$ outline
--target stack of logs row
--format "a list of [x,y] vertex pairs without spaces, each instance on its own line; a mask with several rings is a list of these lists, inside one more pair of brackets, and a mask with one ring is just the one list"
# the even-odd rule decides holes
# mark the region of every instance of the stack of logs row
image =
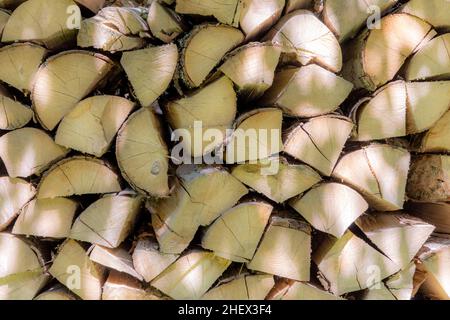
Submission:
[[[384,299],[389,300],[450,299],[450,32],[450,1],[442,0],[115,0],[0,0],[0,287],[0,299],[300,299]],[[249,136],[237,154],[227,152],[239,142],[239,133],[251,130],[273,134]]]

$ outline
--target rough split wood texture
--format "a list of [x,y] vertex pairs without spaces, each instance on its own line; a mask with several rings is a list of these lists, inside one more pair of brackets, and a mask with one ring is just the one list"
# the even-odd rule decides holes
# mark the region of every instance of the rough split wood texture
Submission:
[[4,0],[0,0],[0,300],[28,299],[45,300],[157,300],[180,299],[226,300],[379,300],[450,299],[450,0]]

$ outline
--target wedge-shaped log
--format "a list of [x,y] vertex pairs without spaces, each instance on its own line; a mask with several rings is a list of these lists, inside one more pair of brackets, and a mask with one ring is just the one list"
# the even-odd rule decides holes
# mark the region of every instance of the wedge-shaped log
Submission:
[[174,299],[181,300],[189,300],[200,299],[212,285],[230,265],[231,261],[215,256],[214,254],[206,251],[196,250],[191,250],[182,256],[155,279],[151,283],[151,285]]
[[284,152],[302,161],[316,169],[324,175],[329,176],[332,172],[353,129],[354,125],[351,120],[345,117],[336,115],[328,115],[311,119],[304,123],[302,122],[294,126],[287,132],[284,144]]
[[19,43],[10,45],[0,48],[0,64],[3,66],[0,70],[0,80],[27,94],[31,92],[35,75],[46,54],[46,49],[38,45],[30,43]]
[[[356,88],[362,88],[372,91],[392,80],[401,68],[407,58],[434,37],[436,33],[430,24],[419,18],[406,14],[391,14],[381,19],[379,28],[364,31],[350,44],[347,50],[348,56],[344,65],[343,72],[344,78],[352,82]],[[408,28],[403,27],[408,24]]]
[[124,273],[122,273],[112,270],[109,274],[107,279],[103,286],[102,300],[166,300],[168,299],[156,290],[151,288],[145,289],[138,280]]
[[33,117],[33,112],[31,108],[20,103],[0,93],[0,108],[3,112],[0,113],[0,130],[12,130],[20,128],[26,125]]
[[[231,130],[237,111],[237,98],[233,87],[233,83],[226,77],[222,77],[217,80],[183,98],[169,102],[166,107],[167,118],[171,126],[176,132],[177,138],[182,138],[180,145],[185,153],[195,158],[210,153],[222,147],[227,137],[227,130]],[[206,135],[206,130],[214,130],[218,137],[210,137]]]
[[271,220],[269,225],[253,258],[247,265],[249,269],[299,281],[310,281],[311,249],[311,229],[309,225],[298,220],[274,216]]
[[202,239],[202,247],[206,249],[211,250],[218,256],[237,262],[247,262],[252,259],[256,251],[258,245],[262,237],[272,211],[273,207],[266,203],[259,201],[241,203],[225,212],[207,229]]
[[420,141],[418,151],[425,153],[450,153],[450,109],[438,120],[430,130],[426,132]]
[[415,80],[436,79],[450,79],[450,54],[447,48],[450,48],[450,33],[435,37],[423,47],[412,57],[407,66],[405,72],[406,79],[411,81]]
[[258,98],[268,89],[272,86],[275,70],[278,64],[281,52],[280,48],[269,44],[254,42],[238,48],[232,52],[225,58],[225,62],[218,69],[234,82],[240,95],[247,100],[252,100]]
[[278,21],[282,14],[285,3],[285,0],[241,0],[241,4],[242,8],[240,14],[239,25],[246,35],[246,39],[254,39],[264,33]]
[[183,39],[183,49],[181,54],[180,63],[181,64],[180,73],[181,78],[189,88],[199,87],[206,79],[211,72],[219,63],[226,53],[232,50],[236,47],[244,40],[244,36],[240,30],[230,26],[222,25],[203,24],[195,26],[193,30]]
[[286,281],[278,282],[272,291],[269,295],[269,300],[304,300],[302,301],[311,300],[345,300],[322,289],[317,286],[310,283],[304,282],[291,281],[287,282]]
[[19,213],[20,209],[35,196],[36,191],[32,184],[18,178],[12,178],[5,176],[7,177],[0,177],[0,231],[6,229]]
[[[246,187],[225,170],[217,167],[200,167],[185,165],[178,167],[177,172],[178,181],[173,193],[170,197],[153,202],[148,202],[148,207],[152,216],[152,224],[160,247],[160,251],[169,254],[178,254],[184,251],[192,240],[199,226],[205,226],[209,225],[220,216],[220,214],[235,205],[248,191]],[[220,194],[215,191],[222,190]]]
[[7,11],[0,8],[0,36],[1,37],[4,28],[6,24],[10,17],[10,13]]
[[134,91],[134,93],[142,106],[147,107],[157,100],[166,90],[169,86],[172,80],[177,65],[178,55],[178,50],[176,44],[167,44],[169,45],[157,46],[123,53],[121,60],[121,64],[125,71]]
[[62,160],[54,165],[43,175],[38,187],[37,199],[63,197],[75,195],[111,193],[120,191],[119,176],[103,161],[87,157],[77,156]]
[[166,43],[170,43],[171,42],[187,29],[187,28],[181,17],[177,14],[171,9],[162,5],[157,1],[153,1],[150,6],[147,18],[147,23],[153,36]]
[[321,275],[319,278],[324,286],[336,295],[341,295],[345,293],[361,290],[372,286],[375,277],[373,275],[376,273],[378,280],[387,278],[401,269],[398,265],[352,233],[351,231],[347,231],[340,239],[329,237],[323,241],[313,255],[313,259],[320,271]]
[[68,237],[70,232],[74,216],[78,206],[77,202],[70,199],[62,198],[56,198],[54,199],[38,199],[33,200],[23,207],[19,216],[16,221],[12,230],[13,234],[59,239],[63,239]]
[[314,0],[286,0],[285,11],[287,13],[300,9],[312,9],[314,6]]
[[105,79],[111,72],[115,65],[110,59],[103,55],[86,51],[74,50],[76,51],[66,51],[53,56],[46,60],[41,66],[36,74],[31,96],[34,110],[39,121],[45,129],[52,130],[56,127],[60,120],[74,108],[78,103],[81,100],[97,87],[101,81]]
[[282,203],[289,199],[294,197],[307,190],[322,180],[319,174],[307,165],[301,165],[291,164],[284,158],[274,157],[266,161],[260,161],[255,164],[250,163],[239,165],[233,168],[232,175],[248,186],[272,200],[278,203]]
[[394,211],[402,209],[405,198],[405,192],[410,160],[410,156],[409,152],[401,148],[383,144],[372,144],[367,146],[346,154],[340,159],[333,172],[332,176],[343,181],[346,184],[360,192],[372,208],[382,211]]
[[[327,183],[320,184],[297,198],[290,201],[289,204],[316,229],[329,234],[333,235],[338,238],[344,235],[349,226],[360,216],[368,210],[368,204],[361,195],[349,187],[338,183]],[[301,281],[303,279],[294,279]]]
[[213,288],[203,295],[202,300],[215,300],[219,301],[230,300],[264,300],[266,296],[275,284],[273,276],[269,275],[249,275],[249,274],[234,278]]
[[406,210],[411,214],[419,218],[436,227],[435,232],[440,233],[446,234],[450,234],[450,219],[448,218],[450,215],[450,203],[444,202],[430,202],[432,203],[413,201],[411,201],[406,204]]
[[260,101],[265,105],[275,105],[281,108],[287,115],[307,118],[326,114],[335,111],[348,96],[352,90],[353,84],[325,69],[313,64],[299,68],[287,68],[276,73],[273,85],[266,92]]
[[8,172],[9,176],[14,177],[28,177],[32,175],[40,175],[48,166],[64,157],[69,151],[69,150],[56,144],[50,136],[42,130],[34,128],[22,128],[10,132],[4,135],[0,139],[0,156]]
[[176,0],[176,6],[175,8],[176,12],[183,14],[188,14],[204,16],[212,16],[218,20],[219,22],[237,27],[239,22],[239,13],[241,5],[240,0]]
[[[264,39],[282,47],[282,52],[288,55],[290,59],[296,60],[303,65],[314,63],[318,64],[328,69],[333,72],[339,72],[342,67],[342,55],[341,48],[336,38],[333,34],[312,12],[305,10],[296,10],[280,19],[278,23],[268,32]],[[302,29],[304,32],[297,32]]]
[[403,213],[372,213],[362,216],[356,221],[356,225],[361,229],[371,242],[402,269],[406,268],[434,230],[435,227],[419,219],[408,215]]
[[73,300],[77,300],[77,297],[68,290],[63,286],[60,283],[41,293],[32,300],[43,300],[58,301]]
[[41,44],[50,49],[56,49],[73,43],[76,37],[77,31],[75,22],[71,27],[70,8],[77,8],[75,2],[71,0],[60,0],[56,2],[52,0],[30,0],[23,3],[17,8],[13,12],[3,31],[2,42],[30,41]]
[[128,235],[134,225],[136,217],[139,212],[142,202],[142,197],[138,196],[120,195],[106,196],[98,200],[92,204],[81,213],[75,221],[71,230],[69,237],[74,239],[104,246],[108,248],[117,248]]
[[168,157],[169,156],[167,146],[163,139],[161,126],[158,119],[151,108],[142,108],[131,115],[121,128],[116,139],[116,156],[120,170],[124,178],[138,191],[144,194],[159,197],[166,196],[169,192],[168,169],[169,164]]
[[105,0],[75,0],[77,3],[95,13],[97,13],[105,4]]
[[436,28],[450,30],[450,22],[447,14],[450,10],[450,3],[445,0],[431,0],[424,2],[420,0],[411,0],[405,4],[403,8],[401,8],[401,12],[407,13],[415,16],[419,17],[428,22]]
[[61,283],[78,296],[84,300],[101,300],[102,288],[105,276],[105,269],[101,266],[90,260],[86,251],[83,246],[74,240],[68,239],[61,245],[52,265],[49,270],[49,273]]
[[450,201],[450,155],[421,155],[413,158],[409,174],[407,188],[407,194],[411,199],[430,202],[441,201]]
[[109,148],[116,134],[135,106],[134,103],[124,98],[106,95],[101,95],[88,98],[78,103],[70,113],[65,116],[58,127],[55,139],[56,144],[63,146],[99,157],[103,156]]

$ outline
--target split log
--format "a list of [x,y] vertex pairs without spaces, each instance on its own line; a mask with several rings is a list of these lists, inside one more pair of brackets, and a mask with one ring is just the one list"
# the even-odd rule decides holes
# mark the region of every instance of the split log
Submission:
[[31,108],[0,93],[0,108],[2,111],[0,115],[0,130],[12,130],[20,128],[26,125],[33,117],[33,112]]
[[112,269],[122,273],[125,273],[141,281],[143,280],[142,276],[138,274],[134,268],[131,255],[123,246],[115,248],[109,248],[98,245],[94,245],[90,252],[89,256],[91,260],[110,269]]
[[244,36],[240,30],[226,25],[220,25],[205,24],[195,26],[193,30],[182,40],[183,47],[180,59],[180,77],[189,88],[195,88],[200,86],[206,79],[211,72],[220,62],[225,55],[227,53],[235,48],[244,40]]
[[255,164],[250,163],[239,165],[233,168],[232,175],[248,186],[272,200],[278,203],[281,203],[302,193],[321,181],[322,179],[318,173],[308,166],[302,165],[291,164],[284,158],[273,157],[266,161],[260,161]]
[[158,99],[170,85],[177,65],[178,55],[177,47],[174,43],[162,46],[157,46],[139,50],[124,53],[120,61],[134,90],[134,93],[143,107],[148,107]]
[[150,6],[147,18],[147,23],[152,35],[158,39],[166,43],[170,43],[186,30],[187,28],[186,24],[183,22],[182,17],[175,12],[171,9],[162,5],[159,1],[153,1]]
[[86,8],[95,13],[97,13],[105,4],[105,0],[73,0],[82,6]]
[[47,198],[68,197],[66,196],[89,194],[97,194],[118,192],[121,190],[117,174],[103,161],[89,157],[75,156],[77,157],[67,158],[60,161],[51,167],[42,177],[38,186],[37,199]]
[[445,0],[431,0],[424,2],[420,0],[412,0],[407,2],[403,8],[401,8],[401,12],[407,13],[419,17],[428,22],[436,28],[448,30],[450,29],[450,24],[447,13],[450,11],[450,3]]
[[282,122],[283,118],[281,109],[276,108],[260,108],[248,112],[240,116],[235,122],[235,129],[226,147],[226,164],[242,163],[249,161],[255,161],[268,158],[281,152],[283,148],[282,135]]
[[[5,26],[10,17],[10,13],[5,10],[0,9],[0,37],[1,37]],[[1,9],[1,5],[0,7]]]
[[330,176],[354,127],[354,125],[350,119],[336,115],[328,115],[311,119],[305,123],[301,122],[288,131],[284,143],[284,152],[302,161],[316,169],[326,176]]
[[268,299],[271,300],[345,300],[340,297],[323,290],[312,284],[304,282],[291,281],[288,283],[284,282],[280,282],[275,286],[273,291],[269,295]]
[[408,212],[417,217],[436,227],[435,232],[439,233],[448,234],[450,235],[450,221],[448,217],[450,217],[450,203],[444,202],[440,202],[430,203],[422,202],[412,201],[408,202],[406,208]]
[[85,19],[81,22],[81,26],[77,36],[77,46],[84,48],[92,47],[94,48],[112,52],[132,50],[142,48],[146,42],[144,38],[149,31],[149,28],[145,20],[140,16],[139,11],[132,8],[112,7],[106,7],[99,11],[97,15],[89,19]]
[[53,130],[64,116],[68,113],[103,80],[108,76],[113,69],[115,65],[110,59],[103,55],[86,51],[74,50],[76,51],[66,51],[53,56],[46,60],[41,66],[35,76],[35,82],[33,87],[31,96],[34,110],[39,121],[44,128],[49,130]]
[[198,250],[191,250],[182,256],[155,279],[151,283],[151,285],[174,299],[181,300],[187,300],[200,299],[229,266],[231,261],[216,256],[212,253]]
[[249,269],[299,281],[310,281],[311,247],[311,229],[309,225],[298,220],[274,216],[271,220],[269,225],[253,258],[247,265]]
[[45,291],[41,293],[36,297],[32,300],[51,300],[55,301],[72,300],[77,300],[77,298],[69,291],[64,287],[62,285],[58,284]]
[[218,20],[219,22],[237,27],[239,22],[240,13],[241,7],[241,0],[176,0],[176,5],[175,9],[177,13],[205,16],[212,16]]
[[429,42],[414,55],[406,66],[405,73],[406,79],[410,81],[417,80],[440,79],[446,79],[450,78],[450,55],[447,48],[450,48],[450,33],[449,33],[436,37]]
[[15,218],[18,215],[20,210],[35,196],[36,191],[32,184],[18,178],[0,177],[0,231],[5,230],[8,226]]
[[[316,229],[329,234],[333,235],[338,238],[342,237],[351,224],[359,217],[368,210],[368,204],[361,195],[352,189],[344,185],[336,183],[322,183],[297,198],[290,201],[289,204]],[[302,279],[294,279],[296,280],[303,281]]]
[[30,43],[18,43],[6,46],[5,46],[0,49],[0,63],[2,67],[0,70],[0,80],[28,94],[31,92],[34,79],[39,67],[43,61],[47,52],[46,49],[38,45]]
[[70,232],[74,216],[78,206],[78,203],[72,200],[64,198],[57,198],[53,199],[43,199],[33,200],[27,204],[22,208],[19,216],[16,221],[12,230],[12,234],[41,237],[56,239],[64,239],[68,237]]
[[[226,77],[221,77],[215,81],[180,99],[168,102],[165,108],[167,119],[171,126],[176,132],[175,137],[183,139],[180,143],[183,152],[183,156],[201,157],[206,154],[210,154],[222,147],[227,137],[227,131],[231,130],[237,111],[237,97],[233,87],[233,83]],[[214,130],[215,136],[209,136],[207,130]]]
[[315,0],[286,0],[285,10],[286,14],[299,9],[313,9]]
[[[348,55],[342,71],[344,78],[352,82],[356,88],[363,88],[370,91],[374,91],[381,86],[392,80],[401,68],[408,57],[418,50],[436,35],[436,33],[430,24],[416,17],[406,14],[391,14],[381,19],[380,28],[363,31],[347,48]],[[409,28],[403,28],[406,24]]]
[[400,270],[398,265],[349,231],[348,231],[339,239],[329,237],[324,240],[313,254],[313,259],[320,271],[320,276],[319,278],[323,285],[333,293],[339,295],[350,292],[357,291],[370,287],[381,280],[386,278]]
[[[156,202],[148,202],[147,206],[151,213],[152,219],[152,223],[160,248],[161,252],[169,254],[179,254],[185,250],[194,237],[199,226],[205,226],[210,225],[213,221],[219,217],[221,213],[229,209],[233,206],[248,192],[247,188],[225,170],[218,167],[200,167],[185,165],[179,167],[176,172],[177,176],[177,183],[172,194],[169,198],[157,200]],[[221,190],[220,194],[215,191]]]
[[431,237],[425,245],[422,253],[418,256],[421,262],[418,266],[418,269],[426,272],[427,277],[420,289],[425,295],[433,299],[437,299],[450,300],[450,280],[448,276],[448,271],[450,268],[450,240],[435,237]]
[[69,239],[62,244],[48,272],[61,283],[78,296],[85,300],[101,300],[102,288],[104,280],[105,269],[101,266],[90,260],[85,250],[78,242]]
[[203,295],[202,300],[215,300],[219,301],[234,300],[264,300],[266,296],[275,284],[273,276],[269,275],[252,275],[249,274],[241,276],[235,277],[213,288]]
[[343,181],[346,184],[360,192],[373,209],[383,211],[394,211],[402,209],[405,198],[405,192],[410,160],[410,156],[409,152],[402,148],[381,144],[372,144],[367,146],[346,154],[340,159],[333,172],[332,176]]
[[407,267],[434,230],[434,226],[426,223],[420,219],[409,216],[403,212],[394,214],[392,213],[380,213],[376,212],[362,216],[356,221],[356,224],[373,244],[402,269]]
[[382,13],[389,9],[396,4],[398,0],[372,0],[368,1],[362,0],[326,0],[322,12],[323,19],[326,25],[334,32],[341,43],[355,36],[361,28],[367,24],[370,15],[374,13],[372,8],[375,7]]
[[450,109],[438,120],[430,130],[426,132],[422,138],[419,141],[418,151],[424,153],[450,153]]
[[300,68],[286,68],[276,73],[273,86],[267,90],[261,101],[264,105],[274,105],[280,107],[287,115],[292,116],[308,118],[323,115],[335,111],[344,101],[349,95],[353,88],[353,84],[327,70],[315,65],[310,65]]
[[223,213],[212,225],[208,227],[202,239],[202,247],[213,251],[217,256],[237,262],[249,262],[255,254],[258,245],[261,239],[273,208],[272,206],[261,201],[254,201],[241,203]]
[[32,175],[39,175],[53,163],[65,157],[69,150],[56,144],[51,137],[42,130],[34,128],[22,128],[11,131],[0,137],[0,156],[7,170],[10,177],[28,177]]
[[14,42],[19,41],[24,42],[29,41],[41,44],[50,49],[55,49],[73,44],[77,35],[76,24],[71,28],[69,21],[71,17],[67,10],[72,6],[76,8],[75,2],[71,0],[60,0],[56,2],[52,0],[28,0],[14,10],[3,31],[2,42]]
[[242,7],[240,12],[239,25],[244,32],[247,40],[252,40],[264,33],[276,23],[280,18],[283,12],[285,0],[240,0]]
[[106,153],[120,128],[134,108],[135,104],[127,99],[119,97],[106,95],[101,95],[88,98],[78,103],[63,119],[57,129],[55,140],[56,143],[62,146],[100,157]]
[[[297,61],[302,65],[306,65],[312,63],[318,64],[326,68],[335,73],[340,71],[342,67],[342,54],[340,46],[337,40],[333,34],[312,12],[305,10],[297,10],[283,17],[269,32],[263,39],[268,40],[274,44],[282,47],[282,52],[288,55],[290,59]],[[305,32],[297,32],[302,29]]]
[[272,86],[275,70],[278,64],[281,52],[280,48],[266,43],[254,42],[238,48],[225,57],[225,61],[219,69],[224,74],[234,82],[241,97],[247,100],[253,100],[260,97],[264,92]]
[[169,194],[169,184],[168,171],[169,163],[168,156],[169,156],[166,144],[162,137],[161,126],[156,116],[153,112],[152,108],[142,108],[131,115],[121,128],[117,136],[116,143],[116,157],[121,172],[123,176],[130,184],[134,188],[145,195],[150,195],[158,197],[163,197]]
[[408,179],[407,193],[410,198],[415,200],[431,202],[440,201],[450,201],[450,156],[444,155],[419,155],[421,156],[414,157],[411,166]]
[[75,221],[71,230],[69,237],[74,239],[104,246],[108,248],[115,248],[119,246],[131,231],[142,204],[142,197],[130,195],[119,195],[110,196],[106,196],[96,201],[82,212]]
[[42,255],[39,249],[23,240],[19,237],[6,233],[1,232],[0,235],[0,264],[2,267],[0,270],[0,300],[32,300],[49,279],[45,272],[45,263]]
[[177,254],[166,254],[159,251],[159,247],[158,242],[151,238],[146,238],[144,239],[139,239],[137,242],[132,255],[132,259],[134,268],[142,277],[146,282],[150,282],[160,274],[175,261],[178,259],[179,255]]

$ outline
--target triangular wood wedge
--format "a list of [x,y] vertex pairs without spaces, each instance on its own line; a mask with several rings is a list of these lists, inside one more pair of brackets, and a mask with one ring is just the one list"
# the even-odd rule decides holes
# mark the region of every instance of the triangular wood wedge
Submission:
[[18,214],[21,208],[35,196],[36,191],[32,184],[18,178],[11,178],[6,176],[4,177],[0,177],[0,231],[5,230],[8,226],[15,218]]
[[419,144],[418,151],[425,153],[450,153],[450,110],[449,110],[438,120],[430,130],[425,133]]
[[430,202],[432,203],[413,201],[407,202],[406,208],[407,212],[414,216],[419,218],[436,227],[435,232],[437,233],[450,234],[450,219],[447,218],[450,216],[450,203],[446,202]]
[[242,8],[240,14],[239,25],[246,35],[246,39],[253,39],[267,31],[271,27],[279,20],[282,14],[285,3],[285,0],[241,0]]
[[354,125],[350,119],[339,115],[328,115],[311,119],[304,123],[300,123],[288,130],[284,143],[284,152],[308,164],[326,176],[330,176],[354,127]]
[[261,99],[261,102],[265,105],[274,105],[280,107],[287,115],[307,118],[326,114],[335,111],[348,96],[352,90],[353,84],[325,69],[313,64],[298,68],[286,68],[276,73],[273,86],[269,88]]
[[311,229],[309,225],[298,220],[288,218],[284,218],[275,216],[271,220],[269,225],[253,258],[247,265],[249,269],[299,281],[310,281],[311,248]]
[[298,282],[296,281],[288,283],[282,282],[277,284],[274,289],[275,292],[271,292],[269,296],[269,300],[299,300],[303,301],[312,300],[345,300],[340,297],[323,290],[312,284],[305,282]]
[[[333,34],[312,12],[305,10],[297,10],[286,15],[280,19],[278,23],[274,26],[264,38],[264,40],[272,41],[272,43],[281,46],[283,53],[289,54],[288,56],[304,65],[312,63],[316,63],[328,69],[333,72],[339,72],[342,67],[342,55],[341,48],[336,38]],[[297,32],[302,29],[304,32]]]
[[153,36],[166,43],[170,43],[188,28],[186,26],[183,22],[182,18],[171,9],[171,8],[164,6],[157,1],[153,1],[150,6],[147,18],[147,23]]
[[177,65],[178,55],[178,50],[176,44],[167,44],[169,45],[157,46],[123,53],[120,63],[124,69],[136,95],[141,105],[145,107],[149,106],[159,98],[169,86],[172,80]]
[[349,226],[368,209],[368,204],[361,195],[351,188],[339,183],[331,183],[327,182],[314,187],[303,195],[290,201],[289,204],[316,229],[326,233],[333,235],[338,238],[344,235]]
[[[343,70],[343,76],[354,84],[356,88],[364,88],[370,91],[374,91],[381,86],[392,80],[401,68],[407,58],[434,37],[436,33],[430,24],[419,18],[406,14],[391,14],[381,19],[379,28],[364,31],[351,43],[347,49],[348,54]],[[403,28],[406,24],[409,28]]]
[[48,166],[64,157],[69,151],[69,150],[56,144],[50,136],[42,130],[34,128],[23,128],[8,132],[0,138],[0,156],[7,169],[9,176],[14,177],[28,177],[32,175],[40,175]]
[[232,262],[216,256],[213,253],[199,250],[191,250],[181,257],[161,274],[151,282],[151,285],[174,299],[181,300],[191,300],[200,299],[206,292],[228,267]]
[[400,270],[398,265],[352,233],[351,231],[347,231],[340,239],[329,237],[325,239],[317,250],[313,253],[313,259],[320,271],[320,279],[323,285],[333,293],[339,295],[350,292],[362,290],[372,286],[375,280],[379,281],[386,278]]
[[[194,236],[199,226],[205,226],[209,225],[225,211],[235,205],[248,191],[246,187],[224,169],[217,167],[199,167],[188,165],[184,165],[177,168],[177,183],[171,196],[165,199],[161,199],[155,202],[148,202],[148,207],[152,215],[152,223],[160,248],[161,252],[172,254],[178,254],[188,247]],[[223,191],[217,194],[216,190]]]
[[134,103],[124,98],[106,95],[101,95],[88,98],[78,103],[70,113],[65,116],[58,127],[55,139],[56,143],[63,146],[99,157],[103,156],[110,146],[116,134],[135,106]]
[[273,276],[269,275],[243,275],[245,276],[240,276],[218,286],[213,288],[203,295],[202,300],[214,300],[218,301],[231,300],[264,300],[266,296],[275,284]]
[[241,5],[241,0],[200,0],[202,1],[194,0],[176,0],[176,6],[175,8],[176,12],[183,14],[188,14],[204,16],[212,16],[218,20],[219,22],[237,27],[239,23],[239,13]]
[[0,7],[0,38],[1,36],[4,28],[8,21],[10,17],[10,13],[8,11],[1,9],[4,7]]
[[2,47],[0,50],[0,63],[2,67],[0,70],[0,80],[28,94],[31,92],[35,75],[46,54],[46,49],[38,45],[30,43],[18,43]]
[[133,226],[142,204],[142,199],[139,195],[137,197],[118,194],[114,196],[106,196],[98,200],[92,204],[81,213],[75,221],[71,230],[69,237],[73,239],[100,245],[110,248],[117,248],[128,235]]
[[236,262],[249,262],[253,257],[264,232],[273,208],[270,204],[259,201],[241,203],[225,212],[207,229],[202,239],[202,247],[206,249],[211,250],[217,255]]
[[77,202],[70,199],[62,198],[56,198],[54,199],[42,199],[34,200],[25,205],[16,221],[12,230],[13,234],[42,237],[57,239],[63,239],[68,237],[70,232],[74,216],[78,206]]
[[33,117],[33,112],[31,108],[20,103],[0,93],[0,110],[3,110],[0,114],[0,130],[12,130],[20,128],[26,125]]
[[295,10],[302,9],[312,9],[314,5],[314,0],[286,0],[285,11],[287,13],[291,12]]
[[37,198],[52,198],[88,194],[97,194],[119,192],[121,189],[118,176],[104,161],[89,157],[75,156],[77,157],[68,158],[60,161],[54,165],[43,175],[38,187],[38,191]]
[[445,0],[429,0],[425,2],[421,0],[412,0],[407,2],[403,8],[401,8],[401,12],[407,13],[421,18],[426,21],[433,25],[434,27],[448,30],[450,27],[450,22],[448,18],[448,13],[450,10],[450,3]]
[[35,80],[31,95],[33,106],[39,121],[43,127],[49,130],[53,130],[62,118],[74,108],[80,100],[81,100],[97,87],[101,81],[105,79],[113,68],[114,64],[110,59],[103,55],[96,53],[85,51],[76,50],[72,51],[66,51],[53,56],[45,61],[39,69],[35,76]]
[[372,213],[362,216],[356,221],[356,225],[360,228],[372,243],[394,262],[403,269],[408,266],[414,257],[435,229],[433,225],[428,224],[421,220],[408,215],[404,213]]
[[56,301],[73,300],[77,300],[77,297],[74,295],[68,290],[60,284],[58,284],[45,291],[41,293],[32,300],[45,300]]
[[101,300],[102,288],[105,276],[105,269],[100,265],[90,260],[86,251],[79,243],[74,240],[68,239],[61,245],[52,265],[49,270],[49,273],[70,290],[84,300]]
[[162,197],[168,195],[169,191],[168,170],[169,164],[169,156],[167,146],[163,139],[161,126],[157,117],[151,108],[142,108],[131,115],[121,128],[117,136],[116,143],[116,157],[121,172],[123,176],[135,189],[144,194],[158,197]]
[[333,172],[332,176],[340,180],[354,188],[361,193],[372,208],[382,211],[394,211],[402,209],[405,198],[405,193],[407,178],[411,156],[407,150],[398,147],[382,144],[372,144],[367,146],[346,154],[340,159]]
[[180,62],[181,66],[180,75],[182,79],[188,87],[192,88],[199,87],[205,80],[214,68],[219,63],[226,53],[230,51],[236,47],[244,40],[244,36],[240,30],[226,25],[203,24],[195,27],[183,40],[183,49],[181,55]]
[[95,13],[97,13],[105,4],[105,0],[75,0],[77,3]]

